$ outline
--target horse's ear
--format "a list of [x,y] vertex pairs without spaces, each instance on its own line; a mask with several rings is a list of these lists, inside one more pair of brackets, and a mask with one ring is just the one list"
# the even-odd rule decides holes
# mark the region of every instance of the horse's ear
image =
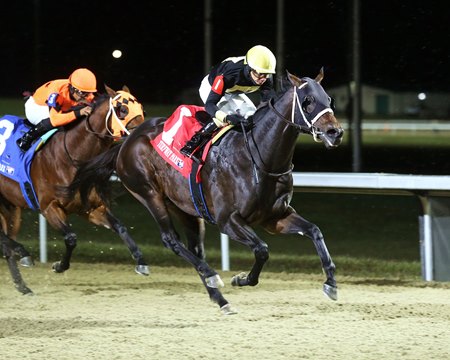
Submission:
[[292,74],[291,74],[286,70],[287,75],[287,79],[289,80],[292,85],[299,87],[302,83],[301,79],[296,76]]
[[126,85],[123,85],[122,90],[128,93],[131,93],[129,89]]
[[319,74],[316,76],[315,81],[320,84],[321,80],[322,81],[324,77],[324,69],[325,68],[321,67]]
[[106,90],[109,96],[114,97],[116,93],[113,89],[109,87],[105,84],[104,85]]

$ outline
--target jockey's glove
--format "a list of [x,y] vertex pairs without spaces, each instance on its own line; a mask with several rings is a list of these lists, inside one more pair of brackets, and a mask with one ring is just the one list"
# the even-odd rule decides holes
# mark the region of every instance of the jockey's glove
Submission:
[[80,105],[72,107],[72,109],[75,113],[75,117],[78,119],[88,115],[92,112],[92,107],[88,105],[88,106],[83,105]]
[[245,126],[247,126],[247,118],[246,120],[243,116],[235,114],[230,114],[232,115],[227,115],[226,119],[228,123],[229,123],[236,126],[242,123]]

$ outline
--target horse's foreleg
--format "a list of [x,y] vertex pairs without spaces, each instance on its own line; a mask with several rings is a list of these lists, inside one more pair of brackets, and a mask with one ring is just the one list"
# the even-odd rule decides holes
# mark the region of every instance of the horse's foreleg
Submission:
[[257,285],[259,281],[259,277],[263,267],[269,258],[269,254],[268,245],[261,239],[258,236],[251,227],[246,224],[246,223],[238,213],[233,213],[229,218],[228,222],[223,227],[221,231],[229,235],[233,239],[249,247],[253,251],[255,258],[255,262],[251,270],[248,275],[244,273],[237,275],[232,278],[232,285],[235,286],[247,286],[245,285],[253,286]]
[[72,230],[71,226],[67,222],[67,216],[64,210],[59,207],[55,201],[48,206],[43,213],[50,225],[56,229],[62,232],[64,237],[65,247],[65,252],[61,260],[52,264],[52,268],[54,272],[58,273],[62,273],[70,268],[70,263],[73,251],[77,244],[77,236]]
[[270,232],[285,234],[297,234],[304,235],[310,238],[313,242],[321,261],[322,266],[327,278],[323,289],[326,296],[333,300],[337,300],[337,286],[334,274],[335,272],[335,265],[333,262],[328,250],[321,230],[314,224],[308,221],[299,215],[291,208],[289,208],[287,216],[272,223],[265,227]]
[[71,231],[71,227],[69,226],[63,228],[65,248],[66,250],[61,260],[56,262],[52,264],[52,268],[54,272],[58,273],[62,273],[70,268],[70,263],[73,251],[76,247],[77,243],[77,235]]
[[129,234],[128,229],[108,210],[106,214],[107,219],[111,225],[113,230],[118,234],[128,248],[131,254],[133,259],[136,260],[137,264],[135,268],[136,273],[142,275],[149,275],[150,272],[149,267],[141,251],[133,239]]

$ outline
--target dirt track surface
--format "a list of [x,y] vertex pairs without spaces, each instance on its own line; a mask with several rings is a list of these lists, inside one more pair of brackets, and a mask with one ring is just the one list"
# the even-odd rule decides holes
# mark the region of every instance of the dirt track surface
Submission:
[[53,274],[49,264],[38,264],[34,269],[21,269],[28,286],[35,292],[35,296],[22,296],[13,286],[4,260],[0,266],[0,354],[2,359],[164,359],[209,359],[213,360],[262,359],[446,359],[450,358],[450,284],[431,284],[349,278],[339,278],[339,301],[333,302],[324,297],[321,291],[323,275],[264,273],[257,288],[233,289],[229,283],[234,272],[220,273],[226,285],[223,291],[225,297],[240,311],[238,315],[222,316],[217,306],[211,302],[193,269],[153,267],[149,278],[135,275],[131,266],[118,265],[74,263],[66,274]]

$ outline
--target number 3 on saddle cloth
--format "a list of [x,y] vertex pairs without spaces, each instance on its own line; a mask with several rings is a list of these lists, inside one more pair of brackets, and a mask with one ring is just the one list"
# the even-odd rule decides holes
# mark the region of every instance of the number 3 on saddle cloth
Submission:
[[202,164],[198,164],[191,159],[180,153],[180,150],[185,144],[195,133],[201,129],[203,125],[196,120],[195,115],[197,111],[204,111],[204,107],[192,105],[180,105],[170,117],[165,121],[163,132],[154,139],[150,141],[152,145],[162,158],[186,178],[189,179],[189,184],[194,205],[199,215],[211,223],[216,223],[209,214],[202,193],[200,172],[209,150],[212,144],[226,132],[230,127],[222,128],[218,134],[206,143],[203,149],[202,159]]
[[5,115],[0,118],[0,174],[9,178],[19,183],[24,197],[31,210],[39,210],[39,204],[34,189],[30,175],[30,169],[32,161],[36,151],[58,130],[53,129],[42,136],[43,137],[34,143],[27,152],[23,153],[15,143],[23,134],[29,130],[25,120],[16,116],[10,115]]

